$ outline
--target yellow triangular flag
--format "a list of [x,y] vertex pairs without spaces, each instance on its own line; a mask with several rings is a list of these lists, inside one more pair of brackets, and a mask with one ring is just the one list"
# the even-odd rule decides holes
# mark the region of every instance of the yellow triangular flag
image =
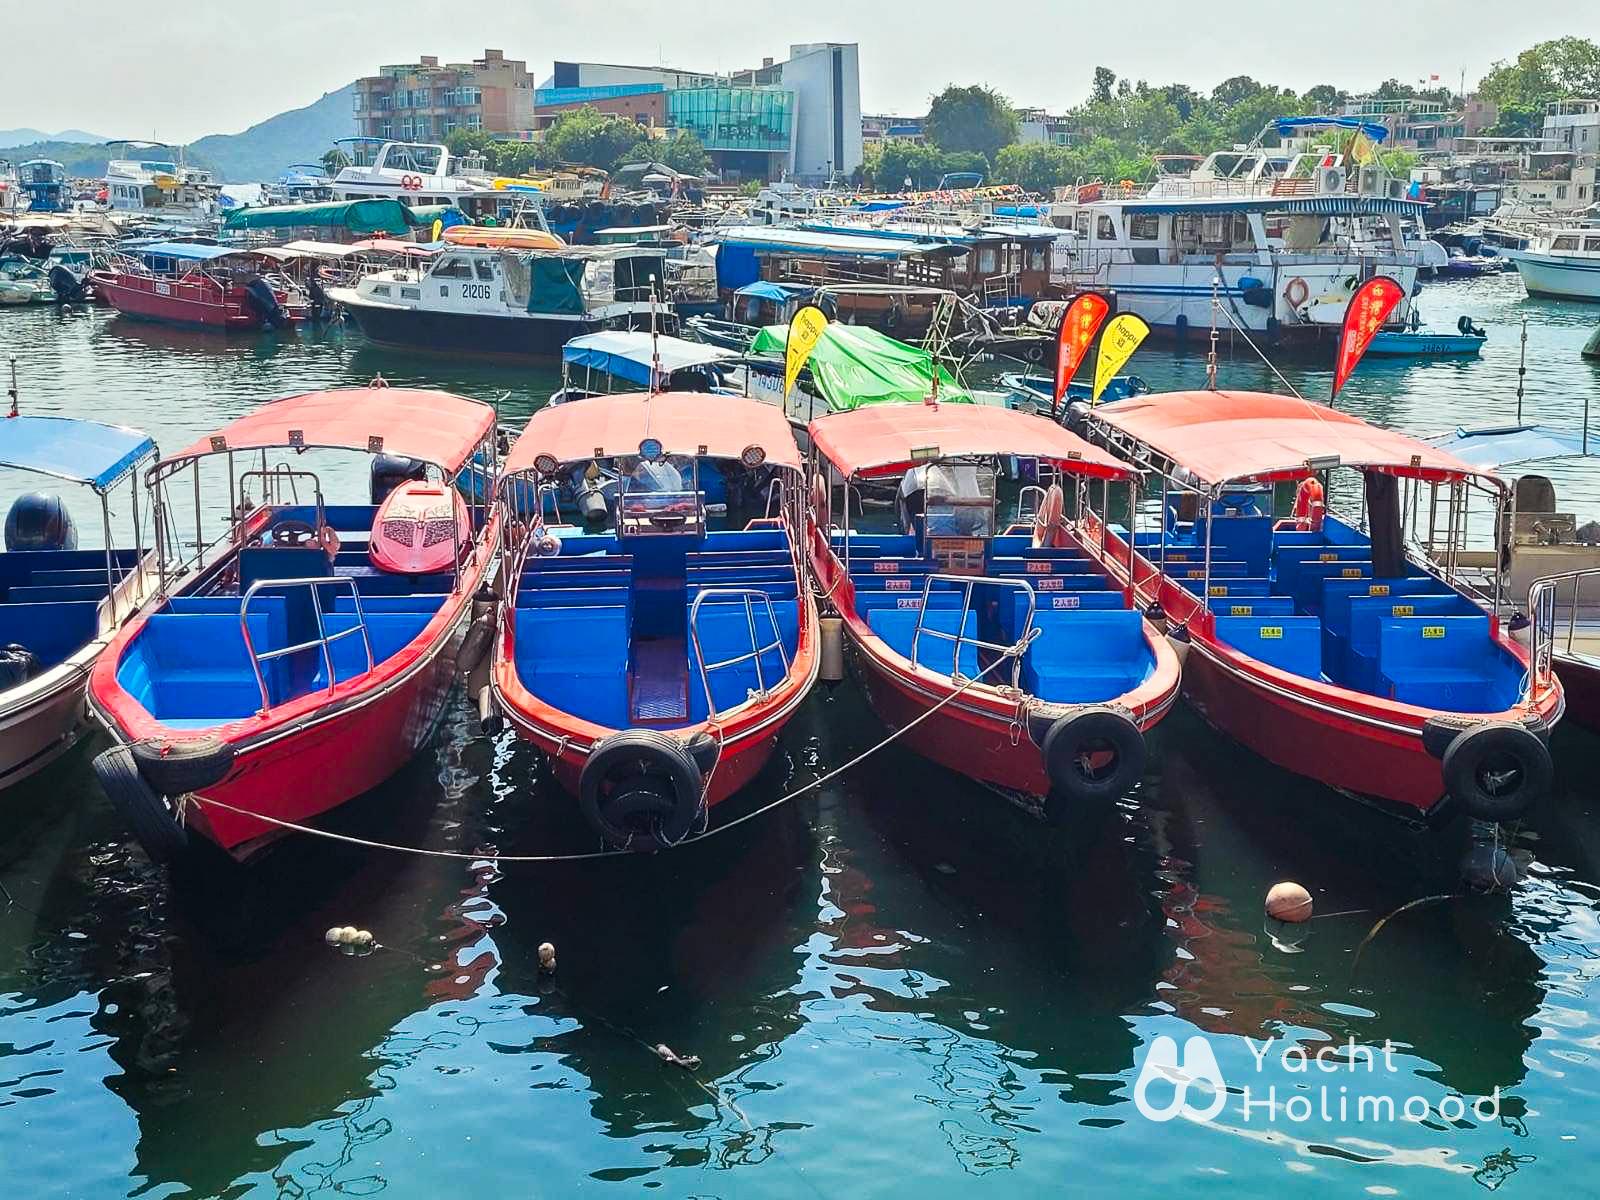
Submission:
[[800,308],[791,320],[786,338],[784,397],[792,391],[798,376],[822,335],[828,322],[827,318],[820,308],[813,305],[807,305]]
[[1091,402],[1095,404],[1106,387],[1123,367],[1150,332],[1150,328],[1143,319],[1133,313],[1124,313],[1113,318],[1105,325],[1100,337]]

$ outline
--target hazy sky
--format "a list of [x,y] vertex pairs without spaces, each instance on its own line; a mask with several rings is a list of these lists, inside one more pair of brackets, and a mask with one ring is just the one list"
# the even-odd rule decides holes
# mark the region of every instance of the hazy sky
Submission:
[[969,0],[654,2],[647,0],[492,0],[475,4],[428,0],[51,0],[20,5],[5,16],[6,41],[25,52],[4,54],[0,127],[80,128],[104,135],[186,141],[209,133],[237,131],[279,111],[303,105],[386,62],[414,61],[423,52],[458,61],[477,57],[487,45],[524,60],[542,81],[555,58],[730,70],[758,64],[764,55],[786,58],[789,43],[830,40],[860,43],[863,111],[923,112],[929,96],[949,82],[984,82],[1021,104],[1062,108],[1085,97],[1096,64],[1152,82],[1182,81],[1204,90],[1237,73],[1301,90],[1320,82],[1362,90],[1392,76],[1412,83],[1436,73],[1455,86],[1464,68],[1469,86],[1495,59],[1508,58],[1537,41],[1569,34],[1600,38],[1600,5],[1593,0],[1550,0],[1509,9],[1480,0],[1349,0],[1303,4],[1257,0],[1142,0],[1134,4],[1048,0],[998,3]]

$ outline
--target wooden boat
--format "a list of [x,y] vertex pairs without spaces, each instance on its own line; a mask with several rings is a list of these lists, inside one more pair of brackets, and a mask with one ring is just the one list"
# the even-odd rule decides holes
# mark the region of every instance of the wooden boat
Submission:
[[58,497],[34,494],[16,497],[7,516],[4,553],[0,553],[0,791],[29,777],[65,753],[85,730],[83,695],[90,668],[121,624],[136,612],[154,588],[154,563],[140,542],[137,495],[132,499],[132,546],[114,546],[109,493],[125,480],[137,490],[137,469],[157,453],[154,442],[136,430],[59,417],[0,416],[0,466],[85,485],[100,501],[105,545],[80,550],[70,515]]
[[[157,518],[161,596],[116,635],[90,677],[89,706],[117,744],[94,761],[109,797],[154,860],[173,858],[195,834],[242,860],[285,832],[257,816],[306,823],[386,780],[428,740],[452,687],[477,593],[495,553],[498,525],[492,509],[474,504],[470,539],[454,538],[454,559],[441,570],[415,575],[384,572],[369,562],[369,545],[377,504],[326,505],[318,477],[310,470],[269,465],[268,452],[280,448],[386,453],[421,460],[449,485],[476,453],[494,463],[494,409],[443,392],[377,387],[309,393],[267,404],[156,464],[148,475]],[[194,496],[201,496],[200,466],[225,461],[234,511],[222,536],[206,542],[202,515],[195,514],[194,541],[205,548],[186,562],[168,489],[178,476],[194,473]],[[309,490],[312,504],[287,496],[291,484]],[[258,456],[259,467],[234,475],[235,464]]]
[[[803,549],[805,523],[801,461],[789,427],[778,409],[752,400],[695,393],[601,395],[542,410],[531,419],[508,456],[500,494],[510,529],[535,526],[507,544],[505,596],[492,667],[492,702],[521,736],[547,753],[557,781],[575,794],[584,820],[611,846],[651,850],[676,844],[706,826],[711,809],[746,785],[760,769],[818,673],[816,616]],[[611,533],[586,533],[575,527],[546,528],[518,502],[589,462],[622,475]],[[731,496],[745,497],[746,521],[734,502],[728,528],[710,529],[702,479],[719,472]],[[763,515],[773,494],[782,497],[776,516]]]
[[97,296],[124,314],[138,318],[231,331],[245,331],[293,326],[307,319],[307,298],[278,272],[278,260],[266,253],[189,243],[153,243],[90,273],[89,280]]
[[[1149,394],[1093,409],[1091,438],[1162,475],[1161,528],[1131,533],[1137,600],[1169,621],[1186,646],[1185,694],[1210,724],[1282,767],[1414,818],[1444,816],[1446,799],[1485,822],[1515,819],[1547,790],[1552,776],[1547,733],[1564,712],[1563,689],[1548,665],[1513,639],[1498,617],[1498,596],[1475,598],[1452,566],[1464,532],[1469,487],[1504,512],[1509,490],[1500,478],[1428,444],[1296,397],[1231,391]],[[1339,467],[1355,471],[1366,501],[1362,520],[1323,513],[1321,477]],[[1130,531],[1113,526],[1085,541],[1107,568],[1126,577]],[[1274,520],[1268,484],[1300,481],[1296,519]],[[1433,542],[1431,555],[1407,553],[1424,535]]]
[[1077,483],[1133,480],[1132,468],[1056,424],[1016,411],[977,406],[879,405],[819,418],[810,425],[811,443],[833,486],[848,494],[871,480],[920,479],[921,512],[902,511],[901,531],[887,534],[834,529],[819,521],[810,538],[818,582],[844,622],[868,697],[887,724],[900,729],[941,703],[943,707],[905,736],[910,745],[933,760],[1054,816],[1108,802],[1130,791],[1143,776],[1146,735],[1175,702],[1180,685],[1178,656],[1062,516],[1062,487],[1051,483],[1033,520],[999,529],[995,485],[998,464],[1018,455]]

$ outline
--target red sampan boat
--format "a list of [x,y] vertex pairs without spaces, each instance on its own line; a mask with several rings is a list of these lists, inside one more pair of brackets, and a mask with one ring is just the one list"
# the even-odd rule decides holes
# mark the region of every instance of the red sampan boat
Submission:
[[[120,631],[97,662],[89,683],[89,707],[118,744],[94,760],[102,785],[153,859],[164,860],[183,849],[192,830],[242,860],[284,831],[252,814],[304,824],[386,780],[428,740],[453,685],[476,594],[494,555],[498,524],[489,507],[473,504],[467,539],[454,522],[444,522],[455,549],[443,569],[419,575],[384,571],[368,554],[379,504],[326,505],[317,475],[285,464],[268,467],[268,450],[341,450],[410,457],[450,487],[472,458],[495,462],[494,411],[490,406],[441,392],[379,387],[310,393],[270,403],[153,466],[149,478],[158,534],[162,595]],[[196,512],[192,543],[206,548],[185,562],[167,483],[184,470],[194,472],[193,496],[201,497],[200,465],[225,459],[233,514],[223,535],[206,545],[202,515]],[[314,503],[284,502],[291,484],[313,495]],[[237,459],[260,467],[234,474]],[[255,485],[263,492],[259,507],[248,500]],[[386,482],[374,471],[374,493]]]
[[252,250],[188,243],[155,243],[117,257],[110,266],[91,272],[89,279],[99,296],[123,314],[143,319],[235,331],[291,326],[307,319],[308,301],[302,290],[279,271],[280,259],[271,249]]
[[820,477],[812,546],[819,582],[843,619],[869,699],[887,724],[899,729],[944,702],[905,737],[923,755],[1053,816],[1103,805],[1129,792],[1143,776],[1146,734],[1174,704],[1180,685],[1178,657],[1163,636],[1134,609],[1129,592],[1108,574],[1063,515],[1062,487],[1028,488],[1041,500],[1032,523],[998,530],[995,483],[1000,464],[1018,456],[1077,480],[1130,481],[1136,476],[1129,466],[1043,417],[985,406],[877,405],[819,418],[808,427],[815,453],[847,495],[869,481],[901,480],[900,531],[889,533],[829,529],[823,514],[833,491]]
[[[1089,426],[1097,440],[1162,474],[1162,529],[1134,532],[1136,592],[1187,636],[1185,694],[1211,724],[1281,767],[1415,816],[1434,813],[1448,794],[1472,817],[1489,821],[1518,818],[1549,785],[1552,772],[1546,733],[1563,713],[1563,694],[1545,655],[1540,666],[1501,624],[1499,591],[1475,601],[1453,566],[1465,533],[1469,486],[1488,495],[1500,530],[1509,501],[1504,481],[1430,445],[1303,399],[1272,394],[1200,391],[1145,395],[1094,408]],[[1354,471],[1364,499],[1359,520],[1323,514],[1317,478],[1339,468]],[[1302,480],[1300,515],[1274,521],[1271,484]],[[1125,575],[1128,532],[1114,527],[1104,532],[1102,561]]]
[[[737,397],[666,393],[598,396],[547,408],[534,415],[508,456],[500,501],[514,519],[502,569],[506,587],[492,670],[493,700],[519,734],[548,754],[556,780],[578,796],[580,813],[608,845],[646,850],[675,845],[706,826],[710,808],[742,788],[760,770],[818,673],[816,617],[803,553],[805,510],[800,458],[788,423],[776,407]],[[588,463],[620,478],[610,533],[543,527],[537,514],[516,509]],[[729,494],[729,528],[710,530],[701,479],[719,472]],[[772,489],[781,489],[781,512],[765,517]]]

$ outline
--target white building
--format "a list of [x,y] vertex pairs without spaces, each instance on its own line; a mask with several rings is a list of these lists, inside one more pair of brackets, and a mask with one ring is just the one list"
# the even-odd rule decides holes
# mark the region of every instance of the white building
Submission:
[[823,180],[835,174],[848,175],[861,166],[863,158],[858,46],[853,43],[829,43],[790,45],[790,59],[781,64],[781,86],[795,94],[795,138],[790,173],[794,178]]

